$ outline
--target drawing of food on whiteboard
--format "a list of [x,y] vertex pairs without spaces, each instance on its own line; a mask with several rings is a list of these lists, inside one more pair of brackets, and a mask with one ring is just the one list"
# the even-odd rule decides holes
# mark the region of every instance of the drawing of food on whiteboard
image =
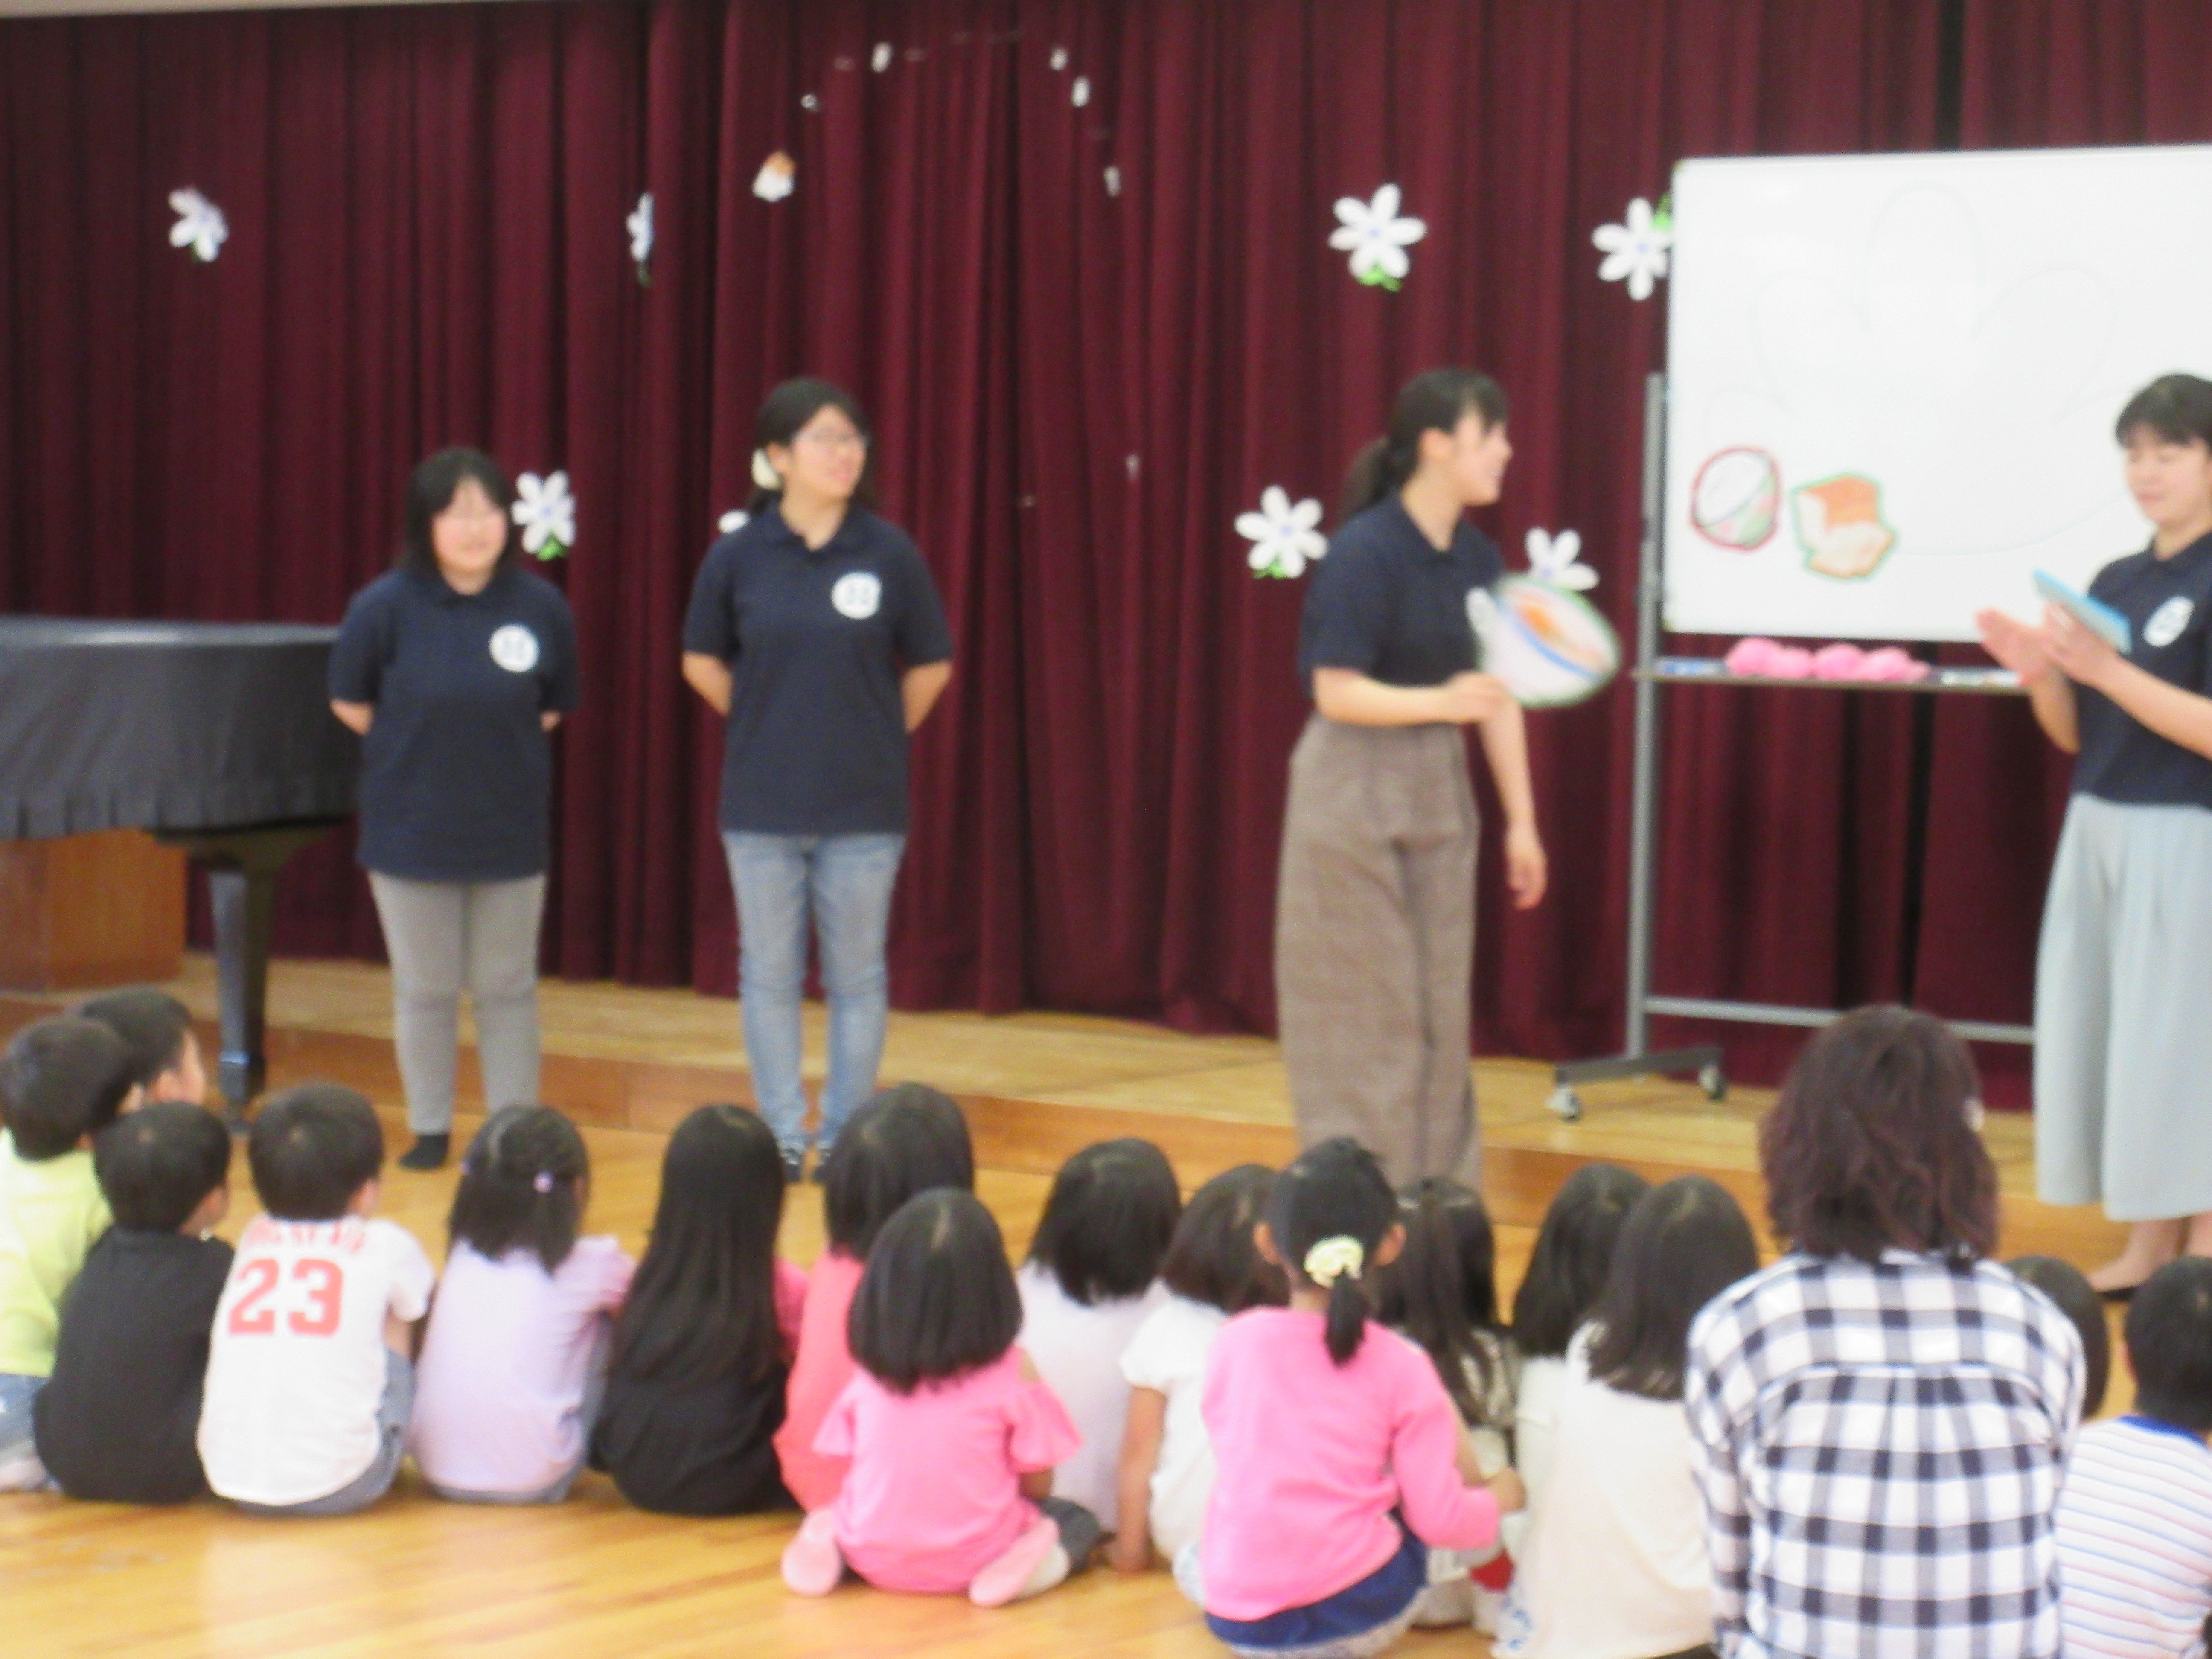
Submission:
[[1577,594],[1529,577],[1509,574],[1497,584],[1495,599],[1488,589],[1471,589],[1468,601],[1469,620],[1483,646],[1482,671],[1501,679],[1519,703],[1536,708],[1563,708],[1588,699],[1615,676],[1620,660],[1618,639],[1602,615]]
[[1773,458],[1763,449],[1737,446],[1718,451],[1701,465],[1692,485],[1692,516],[1693,527],[1708,540],[1723,547],[1748,552],[1764,544],[1774,532],[1781,495],[1781,473]]
[[1881,520],[1880,487],[1874,480],[1856,474],[1843,474],[1796,489],[1791,495],[1796,535],[1813,572],[1840,580],[1862,580],[1873,574],[1896,543],[1896,532]]

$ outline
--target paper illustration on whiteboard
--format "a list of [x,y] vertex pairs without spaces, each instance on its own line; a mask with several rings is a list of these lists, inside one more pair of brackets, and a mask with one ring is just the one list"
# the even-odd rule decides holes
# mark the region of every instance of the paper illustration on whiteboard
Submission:
[[1881,520],[1881,488],[1874,480],[1855,474],[1844,474],[1798,488],[1791,493],[1794,526],[1798,543],[1806,554],[1808,568],[1819,574],[1841,580],[1862,580],[1873,574],[1897,542],[1896,532]]
[[1747,553],[1764,545],[1774,534],[1781,497],[1781,477],[1776,461],[1765,451],[1752,447],[1735,447],[1715,453],[1700,466],[1692,486],[1692,525],[1699,535],[1717,545]]

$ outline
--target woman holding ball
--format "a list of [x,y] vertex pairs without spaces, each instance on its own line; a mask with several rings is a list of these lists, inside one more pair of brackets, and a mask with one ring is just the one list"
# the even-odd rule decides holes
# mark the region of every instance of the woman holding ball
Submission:
[[2154,531],[2149,547],[2104,566],[2087,591],[2128,619],[2131,647],[2123,654],[2055,605],[2033,627],[1993,610],[1978,616],[1986,648],[2021,678],[2041,728],[2059,748],[2076,756],[2073,793],[2054,863],[2038,960],[2034,1082],[2039,1194],[2046,1203],[2101,1203],[2130,1230],[2122,1254],[2089,1276],[2107,1297],[2120,1299],[2177,1254],[2212,1255],[2212,381],[2170,374],[2136,393],[2116,422],[2130,490]]
[[1477,817],[1462,727],[1477,726],[1506,817],[1506,878],[1516,908],[1540,903],[1547,884],[1520,708],[1499,681],[1481,672],[1480,628],[1504,568],[1496,546],[1462,515],[1498,501],[1510,451],[1504,392],[1487,374],[1447,367],[1418,375],[1398,396],[1388,433],[1361,453],[1347,482],[1341,523],[1306,595],[1297,667],[1316,708],[1293,754],[1279,881],[1275,960],[1280,1037],[1302,1144],[1348,1134],[1380,1157],[1394,1185],[1437,1176],[1474,1184],[1480,1160],[1469,1066]]

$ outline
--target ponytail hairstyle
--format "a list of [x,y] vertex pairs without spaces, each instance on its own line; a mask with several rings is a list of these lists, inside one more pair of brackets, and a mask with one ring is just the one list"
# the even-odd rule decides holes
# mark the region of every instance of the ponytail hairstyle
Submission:
[[1411,1336],[1427,1353],[1465,1421],[1480,1426],[1488,1419],[1503,1330],[1498,1318],[1493,1228],[1480,1195],[1460,1182],[1444,1178],[1428,1178],[1400,1190],[1400,1215],[1407,1234],[1404,1250],[1377,1280],[1377,1314],[1383,1322]]
[[1291,1283],[1327,1291],[1326,1339],[1330,1358],[1340,1366],[1350,1362],[1361,1346],[1371,1307],[1364,1276],[1381,1244],[1398,1222],[1398,1200],[1375,1156],[1346,1136],[1318,1142],[1293,1162],[1275,1182],[1267,1207],[1270,1230]]
[[534,1251],[548,1273],[555,1273],[573,1250],[580,1229],[589,1164],[586,1146],[575,1126],[559,1111],[539,1104],[508,1106],[493,1113],[471,1142],[465,1156],[448,1220],[450,1243],[465,1244],[491,1261],[520,1248]]
[[[756,447],[752,477],[755,488],[747,503],[746,513],[756,516],[780,501],[782,490],[764,455],[769,445],[789,447],[801,431],[825,408],[835,408],[852,423],[866,443],[872,436],[872,427],[852,395],[834,383],[819,378],[802,377],[782,381],[771,391],[759,410],[756,422]],[[871,445],[851,498],[851,506],[872,509],[875,505],[873,451]]]
[[1430,429],[1451,434],[1468,414],[1478,415],[1487,429],[1505,422],[1509,409],[1503,388],[1489,374],[1462,368],[1442,367],[1425,371],[1407,383],[1395,399],[1387,434],[1372,441],[1358,453],[1347,476],[1339,510],[1340,524],[1401,490],[1419,467],[1420,435]]

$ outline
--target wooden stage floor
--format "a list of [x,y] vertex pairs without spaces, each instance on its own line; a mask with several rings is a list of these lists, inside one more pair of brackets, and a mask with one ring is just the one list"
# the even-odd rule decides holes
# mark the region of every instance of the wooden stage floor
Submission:
[[[1163,1573],[1124,1579],[1102,1570],[1024,1607],[985,1613],[954,1599],[899,1597],[851,1587],[818,1603],[787,1596],[776,1575],[788,1517],[695,1521],[640,1514],[593,1475],[558,1510],[479,1510],[428,1500],[409,1474],[394,1497],[363,1516],[321,1522],[253,1521],[208,1502],[172,1511],[76,1504],[45,1495],[0,1498],[0,1645],[12,1659],[65,1655],[118,1659],[281,1655],[665,1656],[744,1653],[771,1659],[899,1654],[981,1659],[1042,1655],[1125,1659],[1217,1659],[1223,1652]],[[1103,1137],[1139,1133],[1160,1143],[1188,1188],[1238,1161],[1283,1162],[1295,1149],[1276,1047],[1262,1038],[1197,1038],[1127,1022],[1061,1015],[893,1015],[883,1077],[931,1081],[963,1100],[976,1138],[980,1192],[1023,1251],[1054,1170],[1076,1148]],[[546,1099],[585,1123],[595,1167],[591,1227],[641,1248],[667,1128],[700,1102],[750,1099],[733,1002],[681,992],[550,982],[543,990]],[[1516,1285],[1545,1204],[1571,1170],[1595,1158],[1628,1164],[1656,1179],[1698,1171],[1722,1180],[1760,1218],[1754,1126],[1770,1096],[1747,1089],[1715,1105],[1688,1085],[1637,1081],[1589,1088],[1585,1121],[1563,1126],[1543,1109],[1549,1068],[1534,1061],[1484,1060],[1475,1066],[1486,1148],[1484,1188],[1498,1229],[1502,1292]],[[312,1076],[338,1078],[370,1093],[404,1146],[385,972],[362,964],[285,962],[273,969],[270,1007],[272,1087]],[[2005,1251],[2100,1261],[2118,1236],[2093,1212],[2050,1209],[2033,1200],[2028,1120],[1995,1114],[1985,1130],[2005,1190]],[[453,1176],[388,1171],[383,1209],[441,1257]],[[795,1189],[785,1222],[785,1253],[804,1265],[822,1246],[818,1188]],[[204,1018],[215,1011],[211,969],[195,957],[175,989]],[[0,1038],[64,999],[0,995]],[[1410,1638],[1413,1655],[1482,1654],[1487,1645],[1455,1632]],[[228,1237],[255,1209],[240,1157]],[[819,1008],[808,1009],[810,1052],[820,1053]],[[475,1081],[464,1055],[465,1113]]]

